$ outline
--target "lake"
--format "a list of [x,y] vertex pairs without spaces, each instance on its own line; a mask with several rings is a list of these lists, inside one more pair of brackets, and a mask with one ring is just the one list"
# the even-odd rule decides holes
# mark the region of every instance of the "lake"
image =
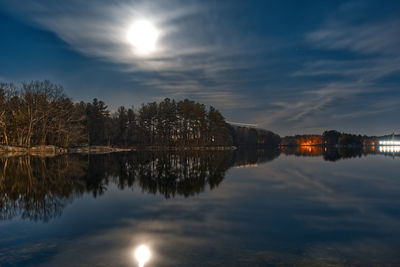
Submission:
[[372,266],[400,266],[400,155],[396,149],[343,150],[332,148],[305,147],[276,150],[247,150],[211,152],[136,152],[99,155],[67,155],[50,158],[30,157],[0,158],[0,266],[139,266],[135,256],[135,249],[140,245],[146,245],[150,251],[150,260],[143,266]]

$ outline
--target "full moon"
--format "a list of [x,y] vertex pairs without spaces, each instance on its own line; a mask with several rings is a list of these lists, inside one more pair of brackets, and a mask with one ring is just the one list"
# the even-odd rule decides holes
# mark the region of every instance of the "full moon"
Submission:
[[148,54],[154,52],[156,48],[156,44],[159,36],[159,33],[155,26],[150,22],[145,20],[141,20],[134,23],[129,30],[128,35],[128,40],[135,48],[140,54]]

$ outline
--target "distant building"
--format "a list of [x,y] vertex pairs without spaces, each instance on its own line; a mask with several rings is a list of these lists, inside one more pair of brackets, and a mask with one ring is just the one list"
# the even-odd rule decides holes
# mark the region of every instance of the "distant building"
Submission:
[[387,138],[386,140],[380,140],[379,143],[380,146],[400,146],[400,140],[396,139],[395,137],[395,133],[393,132],[391,139]]

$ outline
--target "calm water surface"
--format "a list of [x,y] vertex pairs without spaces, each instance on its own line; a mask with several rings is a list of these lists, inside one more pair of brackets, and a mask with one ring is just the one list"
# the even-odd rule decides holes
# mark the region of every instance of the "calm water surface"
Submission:
[[139,266],[133,254],[136,247],[144,243],[151,251],[151,257],[146,266],[400,266],[400,158],[398,154],[369,151],[360,152],[331,150],[325,151],[319,148],[264,151],[247,151],[203,153],[135,153],[88,156],[71,155],[52,158],[22,157],[0,158],[0,266]]

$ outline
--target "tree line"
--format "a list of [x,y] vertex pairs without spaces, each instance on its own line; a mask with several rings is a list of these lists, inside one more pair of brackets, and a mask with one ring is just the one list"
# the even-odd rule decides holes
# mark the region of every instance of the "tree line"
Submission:
[[82,139],[84,135],[85,105],[75,103],[63,93],[62,87],[53,84],[47,81],[41,82],[35,81],[17,86],[13,84],[0,84],[0,144],[7,145],[29,147],[36,145],[41,145],[52,144],[62,146],[67,146],[75,143]]
[[336,161],[341,159],[356,158],[360,158],[371,154],[375,154],[379,153],[379,150],[376,150],[375,147],[367,146],[321,146],[285,146],[281,148],[282,153],[286,155],[291,155],[307,157],[320,157],[322,156],[325,161]]
[[233,141],[233,144],[238,147],[276,147],[280,144],[281,140],[280,136],[272,132],[263,129],[248,127],[244,127],[232,125],[229,125],[229,127]]
[[342,133],[335,130],[324,131],[322,135],[303,135],[287,136],[282,138],[281,143],[282,146],[332,146],[351,147],[374,146],[379,140],[379,138],[375,136],[357,135],[356,134]]
[[374,137],[363,135],[359,135],[346,133],[342,133],[335,130],[331,130],[329,131],[325,131],[322,136],[323,144],[329,146],[335,145],[340,146],[347,147],[345,146],[352,147],[360,147],[364,145],[368,145],[371,146],[375,145],[378,141],[378,138],[374,136]]
[[287,136],[283,138],[282,137],[281,144],[283,146],[305,146],[322,145],[323,143],[323,137],[320,135],[296,135],[294,136]]
[[96,99],[89,103],[81,102],[77,103],[63,93],[63,88],[48,81],[34,81],[18,85],[7,83],[0,84],[0,145],[27,147],[46,145],[53,145],[61,147],[68,147],[86,145],[135,146],[232,146],[232,137],[230,130],[221,113],[213,107],[208,108],[204,105],[187,99],[177,102],[168,98],[158,103],[154,102],[143,105],[137,109],[122,106],[112,113],[103,101]]

